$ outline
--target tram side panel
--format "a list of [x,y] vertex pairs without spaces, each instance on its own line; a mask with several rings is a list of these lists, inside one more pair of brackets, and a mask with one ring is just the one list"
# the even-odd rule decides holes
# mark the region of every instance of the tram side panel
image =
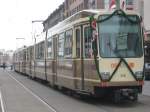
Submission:
[[28,52],[26,51],[28,51],[26,47],[23,51],[24,52],[23,55],[23,62],[24,60],[23,67],[23,74],[25,75],[29,75],[27,74],[28,68],[27,70],[29,61],[28,56]]
[[55,62],[52,58],[52,60],[48,59],[46,62],[46,69],[47,81],[51,84],[49,85],[54,86],[55,84],[55,80],[57,79],[53,79],[56,77],[56,69],[54,72]]
[[35,52],[34,49],[35,51],[34,46],[31,46],[29,49],[29,73],[31,74],[27,74],[32,78],[36,77],[35,76],[35,69],[34,62],[35,64],[34,60],[35,56]]
[[47,39],[47,43],[46,48],[47,57],[46,60],[47,58],[46,63],[46,71],[47,79],[51,86],[52,86],[56,85],[57,77],[57,68],[56,64],[57,52],[57,38],[55,35],[54,37],[50,37]]
[[19,54],[20,57],[19,62],[19,69],[20,67],[19,72],[22,73],[23,73],[23,51],[20,51]]
[[18,53],[17,51],[14,55],[14,70],[17,72],[19,72],[19,66],[20,68],[19,63],[19,58],[18,60],[19,56],[18,58]]
[[21,51],[21,55],[20,68],[20,73],[25,74],[26,74],[26,49],[25,49]]
[[45,64],[44,60],[36,60],[35,63],[35,77],[43,80],[46,80],[45,68]]
[[56,73],[57,77],[57,84],[64,87],[71,89],[74,89],[74,82],[75,78],[74,80],[73,66],[72,51],[72,44],[73,34],[73,30],[71,29],[64,31],[64,33],[59,34],[57,41],[58,39],[57,46],[58,46],[57,53],[57,75]]
[[29,51],[30,48],[31,47],[27,48],[27,52],[26,57],[27,55],[26,60],[26,74],[30,76],[31,72],[30,74],[31,64],[30,61],[31,63],[30,58],[30,49]]
[[26,69],[26,74],[31,77],[34,77],[34,58],[33,60],[34,56],[34,46],[31,46],[27,48],[27,56]]
[[45,67],[44,52],[45,48],[44,47],[44,41],[41,42],[37,44],[35,50],[36,48],[35,55],[36,59],[34,64],[35,70],[35,77],[43,80],[46,80]]

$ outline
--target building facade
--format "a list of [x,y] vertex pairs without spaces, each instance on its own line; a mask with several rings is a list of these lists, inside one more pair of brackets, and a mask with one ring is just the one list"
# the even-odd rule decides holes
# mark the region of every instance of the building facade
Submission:
[[43,23],[44,29],[44,31],[48,31],[47,30],[55,25],[59,22],[65,19],[64,14],[64,9],[65,11],[64,7],[64,3],[61,5],[60,5],[58,9],[57,9],[51,14],[50,15]]
[[78,12],[85,9],[102,9],[106,8],[104,6],[104,1],[106,0],[65,0],[65,2],[61,5],[60,5],[58,9],[57,9],[51,14],[50,15],[43,23],[44,29],[44,31],[48,30],[50,28],[55,25],[59,22]]
[[4,64],[2,63],[4,63],[8,66],[13,64],[13,51],[12,50],[6,51],[4,49],[0,49],[0,66]]
[[[110,9],[110,5],[112,0],[65,0],[63,4],[59,6],[59,8],[57,9],[51,14],[50,15],[43,23],[44,29],[44,31],[46,31],[50,28],[55,25],[59,22],[80,11],[86,9],[103,9],[108,10]],[[125,2],[125,10],[133,10],[137,12],[143,17],[144,15],[144,9],[143,11],[144,6],[144,2],[143,1],[145,0],[120,0],[121,4],[123,2]],[[148,1],[150,0],[146,0]]]
[[150,0],[144,0],[144,23],[145,29],[148,35],[148,39],[150,42],[150,16],[149,12],[150,8]]
[[104,1],[106,0],[65,0],[65,16],[66,18],[74,14],[79,11],[86,9],[104,9]]

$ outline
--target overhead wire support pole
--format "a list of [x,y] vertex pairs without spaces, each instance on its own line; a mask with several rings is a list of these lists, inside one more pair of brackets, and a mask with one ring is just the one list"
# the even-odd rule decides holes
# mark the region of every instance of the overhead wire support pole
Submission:
[[[32,36],[34,39],[34,55],[36,53],[35,50],[36,40],[35,31],[33,32],[33,25],[34,23],[43,22],[45,20],[33,20],[32,23],[32,33],[33,33]],[[34,57],[34,61],[35,59],[37,57]]]
[[36,23],[41,23],[45,20],[33,20],[32,23],[32,37],[34,40],[34,58],[33,56],[34,60],[34,76],[32,77],[35,77],[35,66],[36,54],[36,38],[35,31],[33,31],[33,24]]

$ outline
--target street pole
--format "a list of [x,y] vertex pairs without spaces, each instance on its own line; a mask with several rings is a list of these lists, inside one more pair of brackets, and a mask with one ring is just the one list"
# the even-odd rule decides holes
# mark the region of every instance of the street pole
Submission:
[[34,78],[36,74],[35,73],[35,64],[36,60],[35,62],[36,58],[36,38],[35,29],[33,33],[33,24],[36,23],[40,23],[44,21],[42,20],[33,20],[32,23],[32,36],[34,40],[34,52],[33,56],[34,54],[33,58],[34,68],[33,66],[34,70],[33,76]]
[[40,23],[44,21],[45,20],[33,20],[32,23],[32,36],[34,40],[34,61],[36,57],[35,56],[36,50],[35,48],[36,44],[36,35],[34,30],[33,32],[33,24],[36,23]]

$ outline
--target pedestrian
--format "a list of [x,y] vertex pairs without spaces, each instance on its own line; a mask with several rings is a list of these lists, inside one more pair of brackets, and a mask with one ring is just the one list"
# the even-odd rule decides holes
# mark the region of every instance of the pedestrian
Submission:
[[3,64],[3,69],[7,68],[6,67],[5,61]]
[[11,70],[13,70],[13,65],[11,65]]

